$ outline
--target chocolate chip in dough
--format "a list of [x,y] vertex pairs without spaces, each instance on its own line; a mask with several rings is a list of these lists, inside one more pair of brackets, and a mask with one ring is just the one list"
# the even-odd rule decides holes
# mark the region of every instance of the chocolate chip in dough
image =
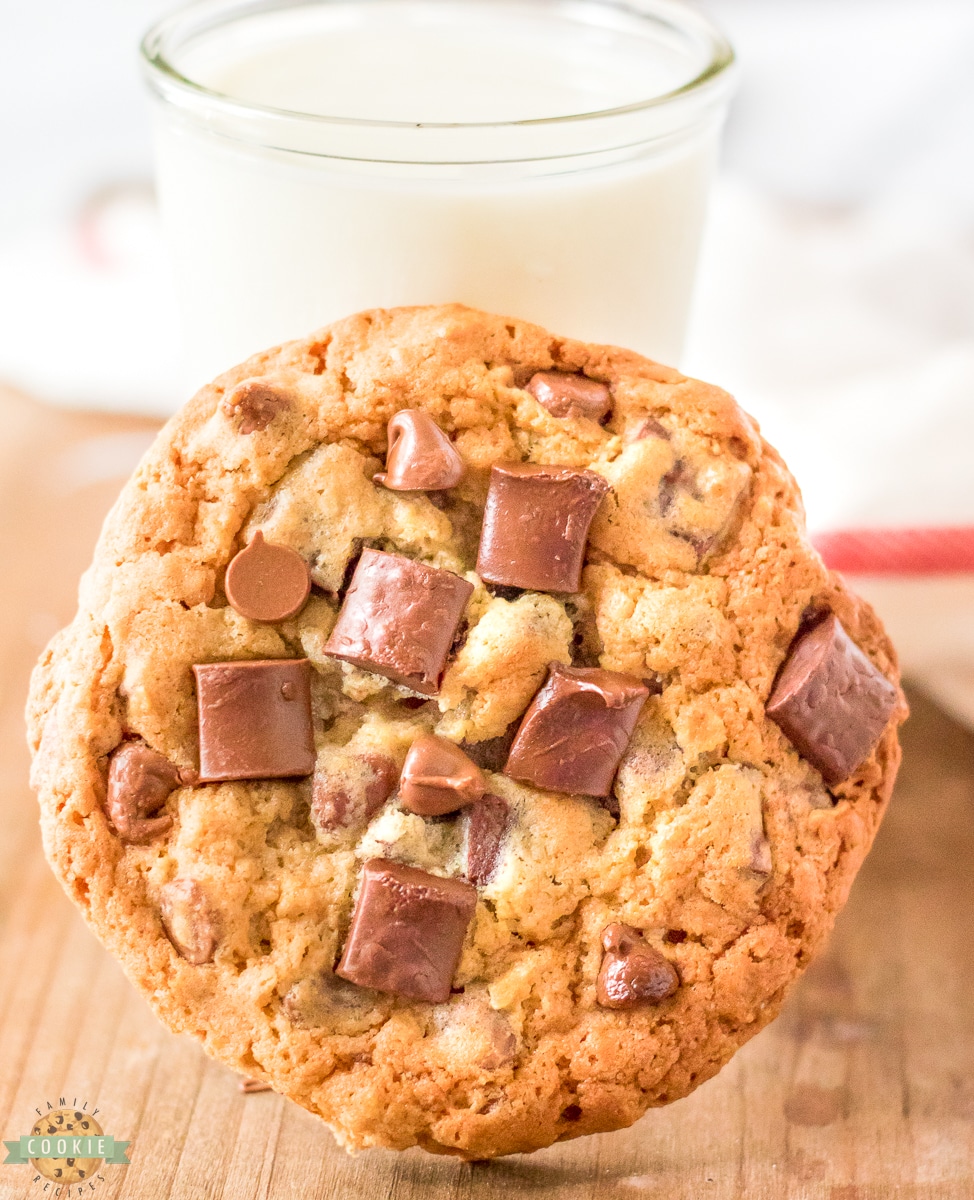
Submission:
[[774,685],[766,707],[767,715],[780,727],[801,755],[820,772],[827,785],[835,785],[850,777],[876,748],[897,701],[897,690],[854,643],[834,614],[830,613],[794,640]]
[[463,881],[440,877],[383,858],[366,861],[349,933],[336,974],[360,986],[432,1003],[443,1003],[448,999],[466,933],[476,905],[476,888]]
[[660,482],[657,503],[660,515],[664,517],[669,513],[675,502],[680,491],[694,495],[696,486],[696,478],[689,466],[682,460],[678,460],[668,473],[663,476]]
[[510,1020],[504,1013],[494,1010],[485,996],[454,998],[450,1004],[438,1006],[432,1014],[431,1028],[428,1034],[444,1055],[451,1060],[470,1064],[489,1071],[496,1071],[512,1065],[518,1052],[519,1042]]
[[277,415],[290,407],[290,399],[286,392],[261,380],[248,380],[238,385],[223,398],[221,405],[224,415],[237,420],[240,434],[247,435],[265,430]]
[[681,984],[677,971],[665,956],[645,941],[642,931],[623,923],[610,923],[602,932],[604,954],[596,985],[597,1001],[600,1006],[612,1009],[626,1009],[642,1004],[657,1004],[675,994]]
[[385,472],[376,475],[373,480],[391,490],[419,490],[434,491],[450,489],[460,483],[464,470],[463,461],[452,442],[429,415],[419,410],[406,409],[396,413],[388,424],[388,447]]
[[606,797],[610,793],[615,775],[650,689],[634,677],[597,668],[571,668],[553,662],[546,681],[525,713],[503,772],[510,777],[555,792]]
[[496,737],[476,742],[463,741],[458,745],[482,770],[497,772],[502,771],[518,729],[519,721],[514,720],[503,733]]
[[402,806],[409,811],[424,816],[444,815],[475,803],[484,795],[486,784],[481,770],[455,743],[433,734],[421,734],[413,743],[406,757],[400,780],[399,796]]
[[492,467],[476,569],[482,578],[491,583],[541,591],[578,592],[589,529],[602,498],[610,488],[608,482],[594,472],[565,467],[530,464],[505,464]]
[[502,844],[511,824],[510,806],[501,797],[488,793],[468,811],[467,819],[465,858],[465,875],[474,885],[485,886],[493,877],[499,864]]
[[650,437],[654,437],[664,440],[670,440],[671,436],[669,432],[658,419],[651,417],[646,417],[626,432],[623,440],[628,444]]
[[308,565],[300,554],[288,547],[264,541],[262,532],[258,530],[247,546],[231,560],[225,576],[225,590],[228,601],[235,611],[250,620],[268,622],[280,622],[295,616],[303,607],[309,597],[311,582]]
[[178,768],[165,757],[141,742],[126,742],[113,753],[109,766],[106,805],[107,814],[120,839],[126,843],[144,844],[168,832],[173,819],[167,814],[158,815],[171,792],[183,782]]
[[363,1032],[375,1024],[381,1024],[387,1014],[388,997],[354,984],[327,970],[297,979],[282,998],[282,1007],[290,1022],[296,1026],[310,1029],[328,1026],[330,1030],[352,1035]]
[[750,845],[750,857],[747,869],[755,878],[761,881],[766,881],[773,872],[773,861],[770,843],[762,829],[752,834]]
[[508,1019],[505,1015],[487,1007],[483,1014],[482,1026],[489,1040],[487,1051],[477,1064],[483,1069],[493,1071],[506,1067],[513,1063],[518,1049],[518,1039]]
[[586,418],[600,423],[611,411],[611,392],[606,384],[590,379],[584,375],[553,371],[542,371],[532,376],[526,388],[547,411],[557,418]]
[[336,623],[323,652],[385,677],[424,695],[435,695],[466,604],[474,590],[472,585],[455,574],[394,554],[366,548],[360,557]]
[[314,771],[315,757],[310,688],[311,667],[308,660],[256,660],[194,665],[199,703],[200,780],[204,783],[229,780],[305,777]]
[[179,879],[162,886],[160,898],[160,915],[167,936],[181,957],[193,965],[201,965],[212,961],[218,942],[218,934],[216,918],[203,889],[194,879]]
[[364,827],[395,790],[399,774],[397,764],[386,755],[374,753],[350,755],[346,763],[319,762],[316,766],[312,786],[311,813],[317,829],[330,832],[341,829]]

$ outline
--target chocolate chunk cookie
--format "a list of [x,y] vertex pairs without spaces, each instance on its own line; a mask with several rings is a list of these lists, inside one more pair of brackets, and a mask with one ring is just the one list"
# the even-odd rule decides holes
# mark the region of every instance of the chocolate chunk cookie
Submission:
[[321,1115],[348,1148],[413,1146],[480,1159],[631,1124],[648,1108],[688,1094],[775,1015],[787,990],[822,945],[878,827],[898,766],[897,726],[905,714],[894,653],[873,613],[824,567],[806,538],[798,490],[780,460],[728,394],[623,350],[568,341],[519,321],[454,306],[364,313],[250,360],[203,389],[164,430],[109,516],[72,625],[54,639],[34,674],[29,719],[47,855],[68,893],[168,1026],[201,1036],[209,1053]]

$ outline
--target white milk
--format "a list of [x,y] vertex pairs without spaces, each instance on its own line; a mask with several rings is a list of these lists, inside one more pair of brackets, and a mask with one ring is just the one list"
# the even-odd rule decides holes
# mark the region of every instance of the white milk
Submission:
[[[157,108],[158,182],[184,308],[190,376],[199,382],[256,351],[366,307],[458,301],[536,321],[563,335],[627,345],[671,363],[680,356],[706,196],[726,94],[726,69],[666,103],[645,103],[687,86],[721,53],[721,44],[701,19],[661,0],[642,0],[642,6],[667,13],[668,25],[605,4],[530,0],[350,0],[237,16],[226,0],[195,7],[199,28],[177,15],[147,39],[150,81],[164,100]],[[175,81],[157,66],[164,57],[186,78]]]

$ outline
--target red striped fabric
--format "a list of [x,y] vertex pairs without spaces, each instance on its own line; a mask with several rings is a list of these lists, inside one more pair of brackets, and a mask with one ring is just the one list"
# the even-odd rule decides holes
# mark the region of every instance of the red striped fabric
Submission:
[[974,573],[974,526],[936,528],[843,530],[812,535],[812,541],[830,568],[850,574],[902,575]]

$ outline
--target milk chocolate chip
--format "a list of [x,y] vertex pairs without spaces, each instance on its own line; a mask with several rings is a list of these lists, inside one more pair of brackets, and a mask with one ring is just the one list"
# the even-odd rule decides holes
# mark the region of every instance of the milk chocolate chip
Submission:
[[657,1004],[671,996],[679,989],[680,981],[676,970],[665,956],[645,941],[641,931],[631,926],[620,923],[611,923],[602,932],[602,943],[605,952],[598,977],[596,989],[598,1005],[612,1009],[626,1009],[642,1004]]
[[837,618],[832,613],[795,639],[774,685],[765,710],[805,759],[818,769],[828,785],[837,784],[850,777],[875,749],[896,704],[897,690],[849,637]]
[[634,677],[597,668],[571,668],[553,662],[547,679],[524,715],[505,767],[506,775],[551,791],[604,797],[609,794],[616,773],[650,689]]
[[453,573],[394,554],[365,549],[358,562],[337,621],[323,652],[381,675],[427,696],[436,694],[456,632],[474,586]]
[[486,784],[480,768],[454,743],[432,734],[421,734],[413,743],[407,755],[400,780],[400,800],[404,808],[414,813],[425,816],[443,815],[475,803],[483,796]]
[[309,776],[315,768],[315,756],[310,689],[310,665],[307,659],[295,660],[257,660],[194,665],[199,703],[200,781],[204,782]]
[[280,622],[295,616],[303,607],[309,597],[311,582],[308,565],[300,554],[286,546],[266,542],[258,529],[247,546],[234,557],[226,571],[225,592],[230,605],[243,616],[251,620],[269,622]]
[[479,886],[487,885],[493,877],[499,863],[501,847],[511,823],[509,805],[500,797],[488,793],[470,809],[467,818],[465,865],[465,874],[470,881]]
[[121,840],[128,843],[146,843],[168,832],[173,820],[168,814],[158,815],[171,792],[183,782],[178,769],[166,758],[139,741],[124,744],[113,753],[109,767],[106,803],[107,815]]
[[221,406],[224,415],[239,420],[239,433],[247,435],[264,430],[278,414],[290,407],[290,398],[284,391],[261,380],[248,380],[238,385],[224,397]]
[[428,414],[418,410],[407,409],[396,413],[388,424],[388,448],[385,473],[375,475],[375,482],[393,490],[444,490],[457,486],[463,475],[463,462],[454,445]]
[[529,464],[506,464],[492,467],[476,569],[482,578],[495,584],[542,591],[576,592],[579,587],[589,528],[601,500],[610,485],[595,472],[564,467]]
[[432,1003],[444,1003],[449,997],[467,929],[476,905],[476,890],[469,884],[455,879],[443,878],[383,858],[366,861],[348,938],[336,974],[360,986]]
[[212,961],[218,941],[218,933],[215,915],[201,886],[193,879],[178,879],[163,886],[160,897],[160,915],[167,936],[181,957],[193,965],[201,965]]
[[367,753],[350,756],[346,763],[317,763],[313,780],[311,809],[314,822],[319,829],[327,831],[364,826],[386,801],[395,789],[399,773],[396,763],[386,755]]
[[555,371],[543,371],[533,375],[526,388],[547,411],[557,418],[582,417],[598,422],[604,419],[611,409],[611,392],[607,385],[588,378],[581,374],[572,374]]

